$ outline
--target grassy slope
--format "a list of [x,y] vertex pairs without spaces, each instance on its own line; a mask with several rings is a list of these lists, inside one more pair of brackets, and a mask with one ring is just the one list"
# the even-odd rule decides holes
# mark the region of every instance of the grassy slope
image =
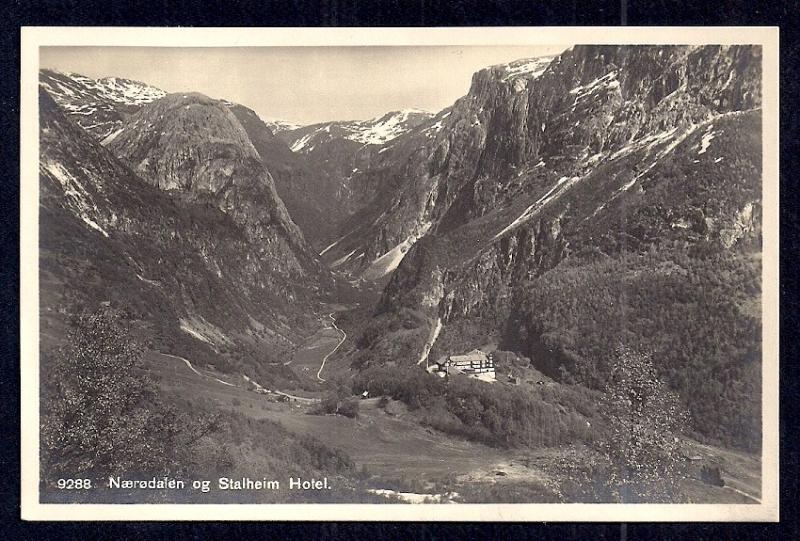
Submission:
[[[198,376],[177,359],[150,354],[146,367],[157,376],[163,393],[177,401],[202,403],[210,410],[229,410],[238,416],[252,420],[238,423],[252,431],[267,430],[273,425],[256,423],[266,421],[279,423],[282,442],[309,435],[331,449],[353,460],[354,466],[340,473],[340,486],[349,488],[335,497],[359,501],[364,487],[385,488],[416,492],[457,491],[468,501],[553,501],[565,474],[561,466],[566,463],[580,464],[587,451],[581,447],[505,450],[486,446],[421,426],[420,412],[413,412],[398,402],[382,409],[377,398],[360,401],[360,416],[356,419],[334,416],[307,415],[307,404],[275,402],[244,388],[243,382],[199,369],[203,376]],[[747,480],[758,479],[758,460],[750,455],[693,444],[699,453],[706,454],[722,462],[726,481],[749,491],[755,490],[757,483]],[[704,484],[690,477],[684,482],[696,501],[736,503],[746,503],[746,499],[733,491]],[[242,467],[246,475],[255,476],[253,468],[262,463],[267,445],[260,450],[246,440],[243,448],[235,451],[243,454]],[[223,385],[207,376],[220,377],[236,386]],[[275,440],[274,433],[266,438]]]

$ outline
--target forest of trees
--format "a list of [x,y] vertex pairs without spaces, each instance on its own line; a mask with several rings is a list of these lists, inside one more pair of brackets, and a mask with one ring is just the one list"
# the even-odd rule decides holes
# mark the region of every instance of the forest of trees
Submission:
[[537,368],[562,381],[581,383],[597,389],[603,389],[610,373],[609,360],[619,343],[636,350],[652,352],[658,372],[679,395],[692,414],[692,428],[704,438],[752,451],[760,449],[761,358],[760,261],[756,254],[737,257],[712,253],[699,255],[690,251],[664,247],[647,253],[587,261],[567,261],[527,285],[524,305],[509,325],[506,339],[524,350]]

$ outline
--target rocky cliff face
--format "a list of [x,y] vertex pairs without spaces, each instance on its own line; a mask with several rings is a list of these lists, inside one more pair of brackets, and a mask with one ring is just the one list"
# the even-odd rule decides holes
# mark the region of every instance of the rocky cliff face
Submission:
[[[236,103],[206,99],[207,103],[223,104],[231,111],[242,126],[264,165],[272,176],[278,193],[295,223],[299,226],[308,241],[316,245],[324,242],[329,236],[330,224],[338,222],[349,210],[342,202],[347,200],[348,193],[343,191],[342,174],[331,180],[324,167],[312,167],[306,156],[292,152],[286,142],[274,135],[278,132],[296,130],[302,126],[277,121],[265,122],[253,111]],[[94,79],[77,74],[66,74],[43,69],[40,73],[40,85],[58,104],[67,116],[105,145],[109,145],[121,133],[123,124],[143,107],[166,96],[165,92],[147,84],[116,77]],[[230,141],[234,146],[243,142],[239,134]],[[171,173],[173,180],[163,182],[167,187],[176,177]]]
[[[491,67],[475,74],[469,94],[447,111],[432,135],[430,127],[400,138],[386,153],[405,158],[396,162],[407,182],[397,187],[373,231],[362,236],[365,253],[375,253],[403,240],[422,223],[429,224],[427,238],[411,248],[384,292],[379,312],[421,303],[444,320],[480,314],[507,315],[519,286],[552,268],[570,254],[598,249],[610,257],[622,249],[642,250],[656,242],[716,243],[726,248],[758,238],[760,205],[760,51],[753,47],[579,47],[569,50],[540,69],[516,75],[510,66]],[[401,155],[404,144],[422,149]]]
[[[370,179],[380,193],[373,202],[382,207],[362,214],[381,217],[368,231],[357,232],[358,245],[343,243],[330,255],[334,259],[355,249],[364,255],[359,263],[361,270],[402,243],[414,238],[421,228],[445,232],[534,193],[545,193],[563,178],[585,177],[590,170],[617,162],[634,153],[639,160],[662,159],[700,125],[717,116],[759,107],[760,51],[752,47],[608,47],[578,46],[557,57],[490,67],[475,74],[469,93],[440,115],[388,144],[360,177]],[[638,152],[645,148],[652,152],[645,156]],[[612,194],[597,194],[596,200]]]
[[298,126],[291,127],[281,124],[277,125],[262,121],[254,111],[238,104],[226,103],[241,124],[261,159],[267,166],[274,180],[278,194],[286,206],[293,221],[300,227],[306,239],[320,250],[321,246],[331,233],[331,224],[339,222],[347,213],[347,205],[341,202],[345,199],[340,192],[342,185],[338,178],[332,178],[326,168],[313,166],[306,156],[293,152],[285,141],[273,134],[273,128],[282,130],[297,129]]
[[321,273],[300,230],[290,217],[276,190],[274,181],[239,120],[225,103],[197,94],[172,94],[144,107],[127,121],[120,132],[107,146],[112,152],[130,165],[137,174],[162,190],[178,193],[194,201],[208,201],[228,215],[244,229],[256,249],[255,256],[276,261],[278,272],[294,280]]

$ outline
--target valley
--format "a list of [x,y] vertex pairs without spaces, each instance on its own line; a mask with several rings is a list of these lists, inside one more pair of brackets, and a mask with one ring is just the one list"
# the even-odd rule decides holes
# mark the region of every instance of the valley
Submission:
[[[757,46],[579,46],[557,55],[509,61],[475,71],[466,94],[438,112],[404,108],[367,119],[306,125],[263,119],[248,106],[194,92],[169,93],[141,82],[115,77],[99,79],[48,70],[40,72],[40,312],[47,423],[69,423],[59,408],[96,403],[95,397],[73,400],[74,358],[103,361],[92,373],[101,394],[115,376],[150,398],[127,405],[119,429],[124,437],[153,439],[132,468],[200,468],[209,475],[265,471],[336,476],[340,501],[535,502],[642,502],[759,503],[761,495],[761,52]],[[478,381],[468,369],[433,375],[424,367],[476,349],[492,360],[491,373]],[[141,418],[165,424],[150,435]],[[54,446],[53,472],[63,467]]]
[[[380,398],[361,399],[358,419],[335,416],[309,415],[309,408],[320,399],[307,392],[299,396],[271,389],[272,397],[255,392],[244,380],[217,372],[193,368],[187,360],[152,351],[147,357],[145,368],[156,376],[163,392],[176,398],[203,401],[223,410],[229,409],[250,418],[271,420],[297,435],[309,434],[345,453],[369,473],[364,483],[371,489],[404,492],[420,491],[432,498],[456,494],[451,501],[457,503],[462,500],[460,492],[469,493],[470,487],[496,491],[515,487],[520,484],[533,486],[540,492],[541,502],[556,501],[562,474],[554,465],[566,461],[582,460],[589,451],[578,447],[531,450],[503,450],[452,437],[434,430],[420,426],[418,418],[401,403],[379,407]],[[759,458],[690,441],[691,452],[724,465],[725,487],[713,487],[692,476],[682,481],[698,502],[710,498],[719,503],[747,503],[757,501],[760,490],[758,482]],[[324,345],[313,359],[319,362],[326,354]],[[283,402],[276,394],[291,399]],[[312,356],[307,349],[309,364]]]

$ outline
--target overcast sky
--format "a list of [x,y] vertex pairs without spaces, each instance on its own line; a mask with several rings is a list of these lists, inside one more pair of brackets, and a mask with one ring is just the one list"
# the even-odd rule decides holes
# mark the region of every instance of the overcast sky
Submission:
[[436,112],[448,106],[468,91],[472,74],[483,67],[524,58],[558,54],[569,46],[542,46],[303,47],[220,48],[84,47],[43,47],[40,51],[40,67],[81,74],[95,78],[114,76],[138,80],[171,92],[197,91],[214,98],[224,98],[250,107],[265,119],[277,119],[306,124],[331,120],[368,119],[392,110],[407,108],[417,108]]

